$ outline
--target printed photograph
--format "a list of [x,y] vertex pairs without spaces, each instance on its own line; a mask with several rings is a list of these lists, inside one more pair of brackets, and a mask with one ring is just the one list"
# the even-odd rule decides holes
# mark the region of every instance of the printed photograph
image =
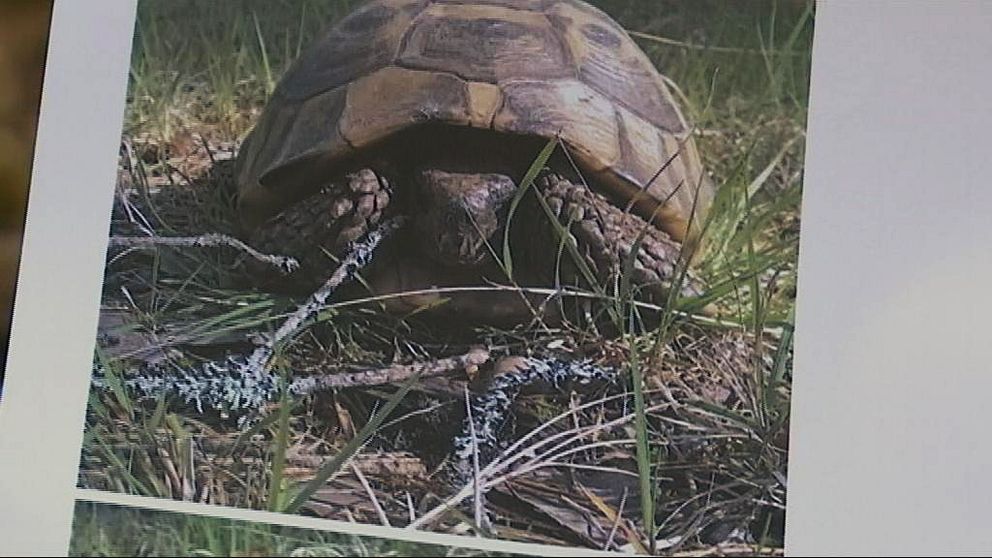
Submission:
[[[805,0],[275,0],[139,0],[119,155],[106,261],[78,486],[82,488],[474,537],[624,553],[683,556],[783,554],[787,502],[793,335],[814,4]],[[75,535],[88,521],[78,509]],[[98,544],[99,532],[74,544]]]

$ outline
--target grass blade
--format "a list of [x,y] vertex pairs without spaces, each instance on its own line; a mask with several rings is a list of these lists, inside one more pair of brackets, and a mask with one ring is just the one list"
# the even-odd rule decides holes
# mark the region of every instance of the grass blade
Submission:
[[[632,343],[629,363],[634,399],[636,447],[636,458],[638,471],[642,517],[645,532],[650,534],[655,532],[654,509],[654,482],[652,471],[645,400],[644,396],[643,377],[639,356],[636,346]],[[656,554],[655,537],[650,536],[649,544],[651,555]]]
[[274,81],[265,41],[262,33],[257,15],[253,10],[252,15],[257,40],[262,59],[262,63],[265,76],[265,91],[267,97],[271,95],[275,87]]
[[503,260],[502,264],[506,271],[508,278],[512,281],[513,266],[510,245],[510,231],[513,218],[520,202],[550,158],[554,151],[557,144],[557,137],[547,142],[529,168],[518,186],[517,191],[510,205],[505,228],[503,246]]
[[278,428],[275,437],[275,446],[272,466],[268,499],[268,506],[271,511],[280,511],[284,503],[285,496],[284,487],[284,472],[290,435],[289,430],[291,401],[287,387],[287,374],[284,368],[282,375],[282,387],[278,415]]
[[375,414],[344,448],[317,471],[316,475],[300,489],[282,511],[286,513],[296,513],[303,504],[333,476],[338,473],[349,460],[362,448],[390,414],[398,405],[419,379],[419,373],[408,379],[395,394],[391,396],[381,410]]
[[794,331],[795,309],[794,304],[790,309],[787,319],[782,324],[782,337],[777,350],[774,360],[772,379],[776,384],[784,380],[787,369],[786,364],[788,359],[788,355],[791,349]]

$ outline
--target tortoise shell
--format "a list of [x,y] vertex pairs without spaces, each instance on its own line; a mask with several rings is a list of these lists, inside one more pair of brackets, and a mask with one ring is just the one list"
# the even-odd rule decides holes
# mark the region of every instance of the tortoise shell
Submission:
[[257,124],[242,146],[237,163],[240,213],[249,229],[286,205],[286,200],[353,156],[405,130],[428,122],[490,130],[501,133],[560,139],[591,185],[622,201],[680,241],[685,240],[692,208],[696,207],[695,223],[713,198],[712,185],[706,179],[688,127],[662,77],[647,57],[617,23],[598,9],[577,0],[371,0],[335,24],[302,54],[282,79]]

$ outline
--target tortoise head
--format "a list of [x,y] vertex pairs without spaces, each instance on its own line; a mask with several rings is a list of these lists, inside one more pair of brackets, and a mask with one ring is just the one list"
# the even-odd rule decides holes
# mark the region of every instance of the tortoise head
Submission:
[[414,217],[414,230],[418,237],[417,241],[426,255],[446,266],[474,266],[484,263],[490,255],[490,248],[486,245],[500,228],[502,211],[514,194],[516,185],[510,177],[501,174],[448,172],[436,169],[425,169],[415,174],[417,207]]

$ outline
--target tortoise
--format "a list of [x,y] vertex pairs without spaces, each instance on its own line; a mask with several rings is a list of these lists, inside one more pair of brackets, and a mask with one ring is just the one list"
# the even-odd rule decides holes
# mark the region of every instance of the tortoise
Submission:
[[[633,283],[651,297],[667,293],[683,244],[696,242],[715,189],[704,172],[689,127],[660,72],[618,23],[600,10],[578,0],[370,0],[332,26],[300,55],[279,82],[257,123],[240,148],[235,168],[239,220],[250,240],[261,249],[298,257],[303,267],[295,276],[304,284],[317,285],[331,272],[336,255],[390,214],[407,215],[408,226],[364,274],[367,286],[383,294],[508,280],[507,262],[501,259],[504,235],[513,247],[513,282],[537,285],[572,282],[615,280],[634,247]],[[521,309],[469,293],[444,298],[456,312],[511,318]],[[520,193],[522,181],[540,151],[552,141],[559,144],[531,187]],[[582,264],[561,256],[560,232],[548,215],[569,229]],[[438,301],[438,294],[397,297],[394,308],[410,309]],[[690,280],[681,294],[697,294],[700,285]]]

